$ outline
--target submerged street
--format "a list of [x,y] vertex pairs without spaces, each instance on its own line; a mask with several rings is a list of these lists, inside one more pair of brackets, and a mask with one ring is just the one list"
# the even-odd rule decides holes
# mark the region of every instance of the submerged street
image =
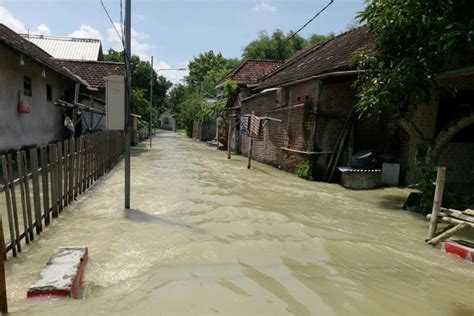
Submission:
[[[252,170],[246,170],[246,157],[236,156],[228,161],[225,153],[176,133],[158,132],[151,150],[143,144],[132,151],[132,212],[123,212],[123,162],[68,209],[30,246],[25,246],[22,254],[6,263],[7,286],[11,313],[16,314],[68,315],[77,314],[153,314],[176,315],[182,314],[335,315],[474,315],[474,272],[472,265],[424,244],[428,225],[421,216],[400,209],[408,193],[406,189],[383,189],[372,191],[349,191],[339,186],[306,181],[272,167],[254,162]],[[85,298],[81,300],[59,299],[26,299],[26,292],[57,246],[88,245],[91,256],[85,274]]]

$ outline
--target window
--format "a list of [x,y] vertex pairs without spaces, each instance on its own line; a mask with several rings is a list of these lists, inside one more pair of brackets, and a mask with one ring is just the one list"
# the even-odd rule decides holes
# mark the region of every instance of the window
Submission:
[[48,84],[46,86],[46,91],[47,101],[52,101],[53,98],[52,93],[52,86]]
[[32,81],[30,77],[25,76],[24,79],[24,96],[32,96]]

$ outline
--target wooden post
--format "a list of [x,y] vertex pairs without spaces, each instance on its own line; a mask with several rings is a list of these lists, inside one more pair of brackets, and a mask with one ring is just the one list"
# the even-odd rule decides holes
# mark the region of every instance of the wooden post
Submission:
[[36,229],[36,233],[39,234],[42,230],[42,226],[41,205],[40,198],[39,175],[39,166],[38,161],[37,148],[30,148],[30,156],[32,173],[33,191],[34,209],[35,215]]
[[24,175],[25,192],[26,202],[27,211],[28,225],[28,231],[30,235],[30,240],[34,240],[33,223],[32,208],[31,201],[30,186],[28,168],[27,160],[27,156],[25,151],[22,151],[22,160]]
[[229,117],[228,124],[228,132],[227,149],[228,159],[231,159],[231,150],[232,132],[232,119],[233,118]]
[[56,146],[56,150],[57,168],[56,167],[57,173],[57,180],[58,202],[58,212],[61,212],[63,209],[63,202],[64,198],[63,193],[63,165],[64,167],[63,158],[63,153],[62,142],[58,142],[55,146]]
[[75,140],[76,139],[72,138],[69,141],[69,171],[68,192],[69,196],[68,200],[71,204],[74,200],[74,193],[75,173],[75,153],[76,147]]
[[7,208],[9,231],[11,246],[13,256],[16,257],[17,254],[15,238],[14,232],[13,217],[11,202],[9,186],[10,186],[9,179],[9,174],[7,166],[7,160],[5,156],[2,156],[1,159],[2,165],[3,179],[5,186],[5,195],[7,207]]
[[63,200],[64,206],[70,205],[69,204],[69,193],[68,188],[69,188],[68,184],[69,178],[69,141],[65,140],[63,144],[64,152],[64,178],[63,187],[64,195]]
[[250,169],[251,167],[252,152],[253,144],[253,140],[251,136],[249,134],[249,140],[248,157],[248,162],[247,169]]
[[50,222],[49,201],[49,182],[48,177],[49,179],[48,166],[48,154],[47,147],[41,147],[40,152],[41,156],[42,174],[42,182],[43,204],[43,209],[45,221],[45,226],[48,226]]
[[19,227],[18,212],[18,210],[16,200],[16,196],[14,180],[13,171],[13,160],[10,154],[9,153],[7,157],[8,163],[8,170],[10,187],[12,204],[13,217],[14,221],[15,231],[16,241],[16,245],[18,252],[21,252],[21,235]]
[[2,314],[8,314],[7,294],[6,287],[6,279],[4,263],[6,256],[5,249],[5,245],[3,236],[4,236],[2,220],[0,216],[0,233],[1,243],[0,247],[1,247],[2,254],[0,257],[0,306]]
[[23,227],[25,234],[25,240],[26,244],[29,244],[29,236],[28,232],[29,230],[28,223],[28,219],[26,207],[25,179],[25,175],[22,156],[21,152],[18,151],[16,155],[17,161],[18,170],[19,182],[20,189],[21,203],[22,212]]
[[432,211],[430,221],[429,229],[428,233],[427,240],[431,240],[435,236],[437,227],[438,219],[438,215],[440,211],[443,196],[446,177],[446,167],[438,167],[437,172],[436,186],[434,198]]
[[58,207],[57,200],[57,193],[58,195],[57,185],[56,160],[57,154],[56,156],[57,151],[54,144],[50,144],[49,147],[49,152],[50,172],[51,196],[52,206],[51,204],[52,217],[56,219],[58,212],[57,205]]

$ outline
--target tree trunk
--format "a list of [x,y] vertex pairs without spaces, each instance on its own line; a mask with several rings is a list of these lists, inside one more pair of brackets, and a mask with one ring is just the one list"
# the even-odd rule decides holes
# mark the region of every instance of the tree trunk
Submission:
[[470,111],[467,115],[464,115],[459,118],[448,123],[435,138],[432,145],[429,146],[428,155],[428,161],[433,164],[437,164],[443,151],[448,143],[461,131],[467,127],[474,124],[474,111]]

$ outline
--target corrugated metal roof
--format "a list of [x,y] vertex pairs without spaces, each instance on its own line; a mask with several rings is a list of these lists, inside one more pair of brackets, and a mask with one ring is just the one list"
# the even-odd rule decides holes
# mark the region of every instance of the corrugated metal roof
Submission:
[[66,37],[58,37],[38,35],[34,35],[20,34],[24,37],[54,57],[59,59],[82,60],[97,61],[102,54],[101,41],[97,39],[70,38]]

